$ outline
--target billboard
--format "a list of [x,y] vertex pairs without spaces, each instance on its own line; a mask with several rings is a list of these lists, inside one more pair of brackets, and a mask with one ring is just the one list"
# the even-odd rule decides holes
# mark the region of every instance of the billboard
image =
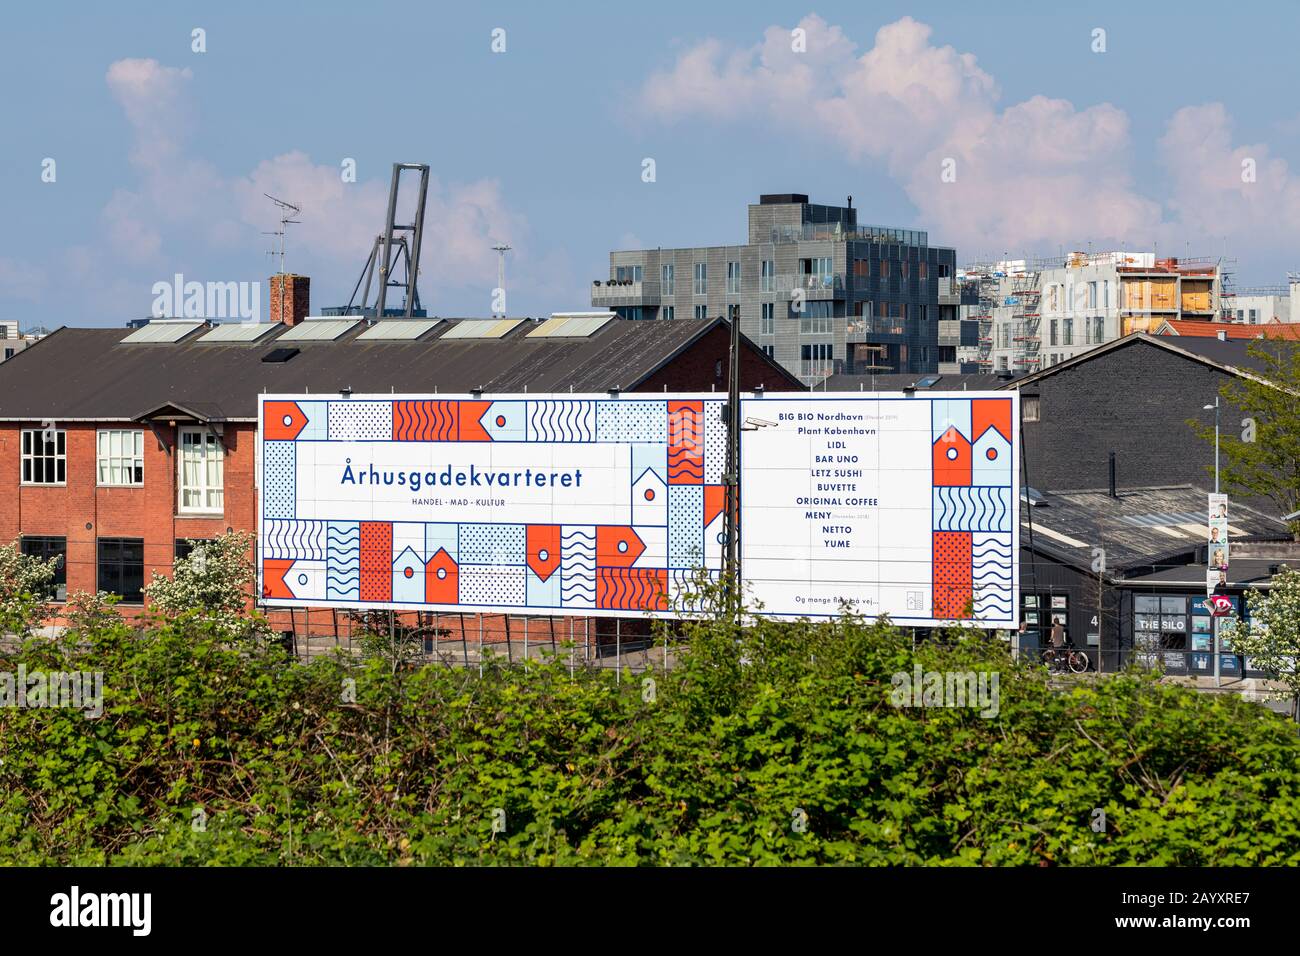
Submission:
[[[706,393],[659,395],[449,395],[259,396],[258,491],[258,589],[265,605],[595,616],[679,615],[703,576],[717,581],[723,566],[727,430],[722,395]],[[1018,598],[1018,411],[1016,393],[911,395],[788,393],[741,399],[740,546],[744,587],[774,617],[835,616],[844,602],[864,614],[922,626],[958,620],[993,628],[1015,627]]]
[[1018,392],[964,392],[917,395],[873,393],[777,394],[742,400],[740,530],[743,581],[766,615],[785,618],[836,616],[844,603],[871,618],[884,614],[902,625],[931,626],[957,620],[991,628],[1018,627],[1019,495]]
[[700,572],[717,578],[721,571],[726,435],[721,396],[711,394],[670,396],[542,395],[457,396],[453,395],[259,396],[258,515],[259,592],[266,605],[616,616],[667,614],[678,596],[689,593]]

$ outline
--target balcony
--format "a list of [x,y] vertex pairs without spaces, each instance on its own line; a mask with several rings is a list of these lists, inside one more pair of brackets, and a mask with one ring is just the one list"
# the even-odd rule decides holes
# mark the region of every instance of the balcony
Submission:
[[771,228],[769,242],[784,243],[808,241],[837,241],[862,240],[924,247],[928,246],[928,232],[919,230],[911,230],[875,225],[858,225],[854,227],[846,227],[841,223],[805,223],[800,226],[782,226]]
[[628,280],[596,280],[592,282],[591,302],[592,306],[605,306],[658,305],[660,301],[660,287],[658,282],[636,282]]
[[895,317],[877,317],[856,316],[846,319],[846,342],[864,342],[881,335],[902,336],[906,334],[906,326],[902,319]]
[[837,360],[829,359],[800,359],[800,376],[804,379],[819,381],[835,373]]
[[770,290],[783,299],[793,298],[796,291],[801,291],[805,300],[843,299],[845,290],[843,273],[828,274],[777,275],[769,278]]
[[961,305],[961,289],[951,276],[942,276],[937,278],[938,292],[938,305]]

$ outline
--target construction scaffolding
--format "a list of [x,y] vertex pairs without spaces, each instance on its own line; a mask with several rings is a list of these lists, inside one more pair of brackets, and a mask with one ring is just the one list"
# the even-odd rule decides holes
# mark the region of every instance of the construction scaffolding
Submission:
[[1010,364],[1015,371],[1026,373],[1038,370],[1041,363],[1040,347],[1041,301],[1040,270],[1030,267],[1011,276],[1012,290],[1007,304],[1013,307],[1011,327],[1012,331],[1013,353]]

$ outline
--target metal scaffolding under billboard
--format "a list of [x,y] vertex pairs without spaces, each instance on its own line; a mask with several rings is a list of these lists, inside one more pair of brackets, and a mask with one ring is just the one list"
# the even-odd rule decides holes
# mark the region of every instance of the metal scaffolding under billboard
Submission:
[[[719,581],[724,567],[728,420],[722,395],[707,393],[662,395],[455,395],[259,396],[258,492],[259,590],[264,605],[592,616],[681,616],[703,580]],[[746,592],[772,617],[837,615],[843,601],[861,613],[919,626],[959,620],[986,627],[1013,627],[1017,598],[1018,411],[1014,392],[948,397],[788,393],[741,400],[740,569]]]

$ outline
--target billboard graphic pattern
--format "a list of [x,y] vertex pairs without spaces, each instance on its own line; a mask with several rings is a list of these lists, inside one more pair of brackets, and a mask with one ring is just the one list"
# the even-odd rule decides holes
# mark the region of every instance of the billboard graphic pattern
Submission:
[[933,450],[933,538],[934,572],[933,611],[936,619],[1009,618],[1013,607],[1012,523],[1016,520],[1012,445],[1011,401],[1002,399],[950,399],[931,402]]
[[[335,401],[262,395],[260,589],[267,604],[459,609],[511,608],[542,613],[666,612],[696,586],[700,574],[717,581],[722,563],[722,466],[727,442],[719,399],[508,398],[500,399],[361,397]],[[462,500],[436,484],[448,448],[477,447],[456,468],[518,479],[521,461],[541,471],[558,449],[570,448],[572,460],[594,472],[598,463],[618,462],[605,472],[628,477],[600,506],[603,524],[509,519],[512,506],[503,499],[475,508],[466,500],[462,520],[406,521],[422,495],[440,495],[436,517],[448,517]],[[384,463],[403,460],[413,448],[414,460],[441,464],[398,475]],[[345,494],[319,476],[343,469],[362,486],[347,485]],[[498,464],[493,448],[523,448],[507,465]],[[409,481],[409,498],[394,498],[394,486]],[[546,511],[547,495],[538,493],[528,504]]]

